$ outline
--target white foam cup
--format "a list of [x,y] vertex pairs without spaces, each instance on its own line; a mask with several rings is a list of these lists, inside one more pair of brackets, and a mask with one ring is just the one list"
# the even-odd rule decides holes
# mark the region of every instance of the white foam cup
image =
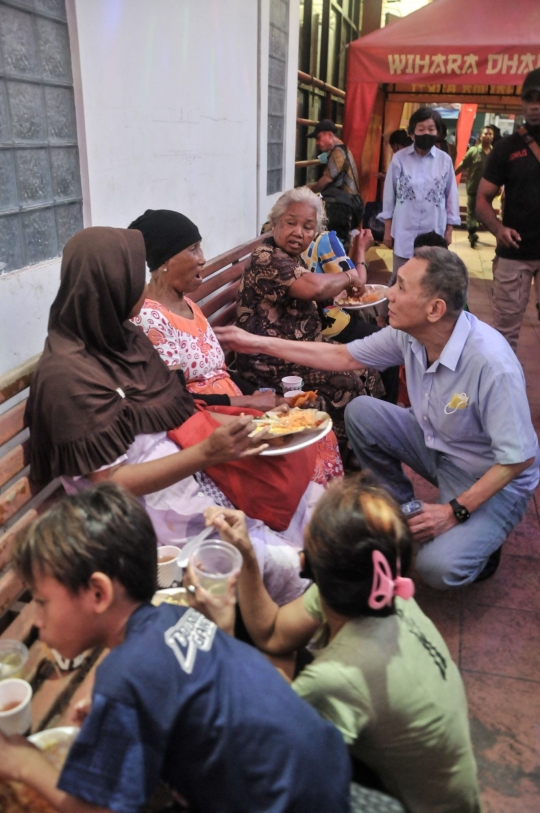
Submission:
[[299,376],[285,376],[281,380],[283,395],[292,390],[297,391],[302,391],[303,383],[303,379]]
[[181,576],[181,569],[178,565],[178,559],[181,554],[181,548],[171,545],[159,546],[157,550],[158,559],[161,557],[174,557],[165,562],[158,562],[157,567],[157,579],[159,587],[164,588],[171,587],[175,580],[180,580]]
[[284,396],[285,401],[290,405],[290,401],[295,397],[301,394],[303,394],[303,390],[291,390],[286,392],[285,392],[283,398]]
[[6,735],[21,734],[25,734],[31,729],[31,710],[32,688],[28,682],[18,678],[9,678],[0,682],[0,709],[17,701],[17,705],[5,711],[0,711],[0,731]]

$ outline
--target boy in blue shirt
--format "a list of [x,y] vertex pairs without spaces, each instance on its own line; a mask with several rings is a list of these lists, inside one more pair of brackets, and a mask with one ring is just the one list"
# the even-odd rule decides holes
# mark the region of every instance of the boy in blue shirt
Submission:
[[105,482],[93,490],[62,500],[32,524],[15,545],[14,565],[32,589],[38,607],[36,623],[42,639],[70,659],[91,647],[102,645],[112,650],[97,670],[91,709],[60,775],[25,738],[0,736],[0,776],[23,781],[41,793],[62,813],[93,813],[100,811],[137,813],[161,779],[186,800],[192,813],[311,813],[315,810],[349,811],[349,768],[345,745],[339,732],[296,695],[259,652],[231,638],[193,609],[164,604],[156,608],[149,603],[156,587],[156,538],[150,521],[139,503],[123,489]]

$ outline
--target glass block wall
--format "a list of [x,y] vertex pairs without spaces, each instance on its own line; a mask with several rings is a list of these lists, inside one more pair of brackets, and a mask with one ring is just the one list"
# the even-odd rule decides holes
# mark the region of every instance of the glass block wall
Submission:
[[269,76],[268,81],[268,118],[267,157],[267,195],[282,191],[283,185],[283,177],[285,122],[287,77],[287,60],[289,40],[289,0],[270,0]]
[[67,240],[83,226],[81,185],[69,40],[64,0],[0,0],[0,275],[60,255]]

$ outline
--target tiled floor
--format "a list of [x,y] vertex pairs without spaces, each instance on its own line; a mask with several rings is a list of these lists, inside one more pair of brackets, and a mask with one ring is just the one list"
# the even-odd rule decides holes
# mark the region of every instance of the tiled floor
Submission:
[[[438,592],[418,584],[418,602],[439,628],[461,669],[467,691],[472,735],[477,758],[485,813],[540,813],[540,537],[540,486],[524,519],[505,544],[499,569],[493,578],[450,594]],[[473,314],[492,324],[491,290],[492,286],[491,262],[494,255],[494,237],[482,231],[477,249],[470,249],[466,231],[455,231],[452,248],[463,258],[470,272],[469,306]],[[532,294],[520,338],[518,356],[524,368],[534,425],[540,432],[540,326]],[[416,475],[414,481],[418,497],[432,500],[436,490]]]

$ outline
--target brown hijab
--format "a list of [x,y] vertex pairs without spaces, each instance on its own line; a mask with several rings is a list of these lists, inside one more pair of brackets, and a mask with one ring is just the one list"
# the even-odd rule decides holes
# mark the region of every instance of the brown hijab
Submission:
[[26,418],[31,434],[31,477],[42,480],[61,475],[83,475],[112,463],[127,450],[136,435],[174,429],[194,413],[193,400],[176,375],[170,372],[142,331],[129,321],[129,315],[143,293],[145,282],[145,244],[140,231],[101,227],[92,227],[79,232],[66,244],[62,260],[60,289],[51,308],[45,348],[32,380]]

